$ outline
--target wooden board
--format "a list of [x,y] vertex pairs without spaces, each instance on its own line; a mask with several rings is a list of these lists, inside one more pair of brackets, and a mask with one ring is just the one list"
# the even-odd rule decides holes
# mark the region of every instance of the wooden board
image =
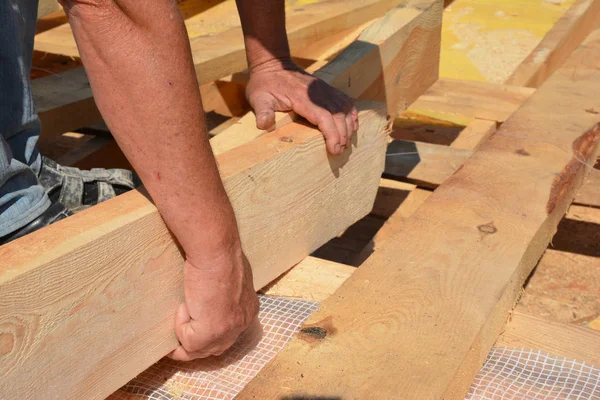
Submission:
[[405,227],[392,238],[394,245],[372,255],[309,319],[303,328],[312,328],[292,339],[284,349],[239,395],[238,399],[291,397],[372,398],[393,398],[399,395],[412,399],[462,399],[498,336],[525,280],[549,243],[559,222],[584,179],[586,170],[573,155],[586,161],[595,160],[600,142],[600,127],[597,116],[585,112],[586,108],[599,105],[600,79],[600,30],[499,129],[509,135],[495,134],[407,220]]
[[57,0],[39,0],[38,4],[38,8],[37,17],[38,19],[43,17],[54,12],[62,9],[61,5],[59,4]]
[[[436,80],[438,71],[442,4],[437,0],[429,0],[422,2],[409,1],[405,7],[399,7],[392,10],[365,30],[358,38],[331,62],[315,72],[316,76],[354,98],[385,102],[388,107],[388,113],[392,116],[405,109]],[[266,132],[257,128],[254,113],[249,113],[236,125],[212,139],[213,148],[217,148],[221,151],[227,150],[258,137]],[[282,126],[292,121],[296,116],[286,113],[276,113],[276,126]]]
[[465,117],[491,120],[499,122],[504,122],[534,93],[535,89],[491,83],[441,78],[429,89],[410,107],[410,111],[435,117],[441,115],[457,115]]
[[346,265],[313,257],[307,257],[289,271],[272,283],[262,291],[263,294],[271,296],[295,298],[319,302],[325,300],[331,295],[349,278],[356,268],[351,266]]
[[586,181],[576,196],[575,203],[579,204],[588,205],[596,207],[600,207],[600,170],[596,169],[591,171],[587,177]]
[[511,85],[524,86],[535,88],[540,87],[565,61],[569,56],[592,31],[600,25],[600,0],[577,0],[556,23],[533,51],[517,68],[506,82]]
[[448,178],[469,159],[473,152],[469,150],[456,149],[446,146],[420,142],[416,142],[400,140],[393,140],[388,147],[386,157],[385,176],[397,179],[405,179],[423,186],[435,187],[441,184]]
[[600,367],[600,332],[587,328],[555,322],[520,312],[514,312],[507,323],[505,328],[495,344],[496,347],[505,347],[531,349],[538,349],[560,357],[565,357],[585,362]]
[[[291,49],[301,48],[315,41],[347,29],[383,15],[389,9],[403,2],[403,0],[328,0],[293,8],[287,10],[287,17],[286,22]],[[234,26],[224,30],[213,32],[199,36],[192,35],[190,42],[197,73],[200,83],[207,83],[245,69],[247,65],[244,47],[242,30],[238,19]],[[73,57],[80,57],[70,28],[67,24],[37,35],[34,48],[38,51],[60,54]],[[236,19],[235,11],[231,10]]]
[[62,134],[103,120],[92,97],[92,92],[84,69],[80,67],[58,74],[32,80],[32,90],[37,112],[42,124],[42,131],[40,139],[40,144]]
[[[102,399],[177,346],[172,325],[176,307],[182,299],[182,255],[156,209],[143,192],[133,191],[59,222],[0,248],[0,350],[1,398],[30,398],[46,392],[58,398]],[[383,168],[387,123],[383,106],[368,103],[360,114],[363,122],[353,146],[340,157],[328,157],[321,132],[301,124],[292,124],[243,146],[217,157],[221,175],[237,216],[243,247],[252,265],[256,287],[261,288],[371,210]]]

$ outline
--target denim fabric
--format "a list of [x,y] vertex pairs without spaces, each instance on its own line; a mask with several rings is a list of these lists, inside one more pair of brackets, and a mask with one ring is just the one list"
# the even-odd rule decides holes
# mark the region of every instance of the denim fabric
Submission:
[[40,133],[40,123],[35,111],[31,89],[30,73],[38,3],[38,0],[0,0],[0,237],[10,233],[32,221],[50,206],[50,201],[37,178],[41,167],[41,158],[36,143]]

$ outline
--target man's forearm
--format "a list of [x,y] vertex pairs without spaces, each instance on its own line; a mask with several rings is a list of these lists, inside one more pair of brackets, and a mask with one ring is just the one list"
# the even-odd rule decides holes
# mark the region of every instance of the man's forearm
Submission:
[[285,25],[285,4],[284,0],[236,0],[244,34],[244,38],[250,71],[274,59],[284,60],[289,58],[290,52]]
[[207,137],[199,90],[184,25],[174,0],[158,0],[147,3],[135,0],[99,0],[93,1],[63,0],[64,6],[70,21],[92,88],[97,105],[120,146],[138,173],[164,219],[187,253],[188,259],[223,251],[223,247],[238,240],[234,214],[221,182]]

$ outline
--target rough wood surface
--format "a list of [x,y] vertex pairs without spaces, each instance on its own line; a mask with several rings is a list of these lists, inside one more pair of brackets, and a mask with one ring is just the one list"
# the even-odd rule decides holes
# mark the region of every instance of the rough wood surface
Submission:
[[505,347],[531,349],[539,349],[554,355],[579,360],[600,367],[600,333],[591,329],[557,322],[518,312],[514,312],[507,323],[505,329],[496,342],[495,347]]
[[556,23],[530,55],[521,63],[505,83],[518,86],[526,86],[534,88],[540,87],[565,61],[569,56],[592,31],[600,25],[600,0],[577,0]]
[[584,205],[588,205],[596,207],[600,207],[600,170],[596,169],[591,171],[586,180],[584,184],[579,191],[576,196],[575,203]]
[[[173,331],[173,320],[177,304],[182,300],[181,275],[182,255],[154,206],[142,192],[133,191],[59,222],[0,248],[0,350],[1,398],[30,398],[43,393],[51,393],[54,398],[100,399],[108,395],[177,346]],[[383,105],[368,104],[360,116],[364,121],[353,145],[344,155],[333,158],[327,155],[322,135],[318,130],[301,124],[292,124],[262,137],[254,142],[218,156],[220,172],[237,216],[244,249],[253,267],[256,288],[261,288],[370,211],[375,197],[384,162],[387,123]]]
[[[442,6],[439,0],[410,1],[403,5],[394,9],[368,27],[361,35],[332,61],[317,71],[315,75],[354,98],[368,100],[386,102],[390,116],[404,110],[436,80],[438,72]],[[221,151],[227,150],[258,137],[266,132],[257,128],[254,113],[249,113],[243,118],[243,123],[235,125],[212,140],[213,148],[217,148]],[[297,116],[287,113],[276,113],[276,126],[281,126],[292,121]]]
[[53,75],[33,80],[32,89],[37,112],[42,124],[40,142],[44,142],[64,133],[102,121],[102,117],[95,104],[85,70],[81,67],[57,75]]
[[512,86],[493,83],[441,78],[429,89],[411,106],[410,110],[414,112],[432,112],[439,114],[459,115],[464,117],[477,118],[503,122],[507,119],[534,93],[534,89],[516,86]]
[[473,153],[469,150],[456,149],[446,146],[420,142],[416,142],[401,140],[395,140],[388,145],[386,157],[385,176],[397,179],[407,179],[411,182],[417,183],[424,186],[435,187],[439,185],[452,175],[458,168],[464,164]]
[[351,266],[346,265],[313,257],[307,257],[278,279],[263,290],[262,293],[272,296],[296,298],[301,299],[320,302],[326,299],[332,294],[349,278],[356,268]]
[[373,254],[304,324],[319,335],[300,334],[291,340],[281,353],[240,393],[239,399],[301,397],[362,398],[393,398],[399,396],[412,399],[462,399],[502,329],[526,278],[544,251],[585,176],[586,170],[576,159],[595,160],[600,142],[600,127],[597,116],[586,112],[587,107],[599,106],[600,78],[600,35],[598,31],[500,129],[504,134],[495,134],[407,220],[405,227],[392,238],[395,245]]
[[[310,43],[326,39],[330,36],[340,35],[341,39],[357,26],[382,15],[391,8],[403,2],[403,0],[330,0],[295,8],[288,11],[287,20],[288,35],[292,49],[307,47],[302,53],[308,57],[312,57]],[[67,72],[38,80],[34,80],[32,86],[42,125],[42,140],[100,121],[101,117],[95,105],[84,68],[80,67]],[[236,72],[243,71],[246,67],[246,58],[240,26],[212,35],[207,35],[191,39],[191,42],[199,84],[207,84]],[[79,57],[70,28],[64,26],[36,35],[35,50]],[[224,114],[239,115],[240,111],[247,112],[246,105],[243,101]],[[231,82],[226,88],[220,87],[221,94],[225,96],[224,89],[242,95],[243,89]],[[205,97],[212,96],[207,101],[211,102],[214,91],[204,90]],[[321,55],[324,50],[320,47],[314,47],[315,56]]]
[[38,19],[43,17],[54,12],[63,9],[60,5],[57,0],[39,0],[38,5],[38,10],[37,17]]
[[465,127],[458,135],[451,144],[452,148],[467,150],[475,150],[491,136],[496,131],[497,127],[496,122],[482,119],[475,119]]

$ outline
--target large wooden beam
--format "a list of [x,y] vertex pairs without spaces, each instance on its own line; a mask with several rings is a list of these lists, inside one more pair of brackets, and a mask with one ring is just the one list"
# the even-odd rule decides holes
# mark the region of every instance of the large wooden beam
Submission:
[[600,0],[577,0],[554,25],[528,57],[521,63],[506,82],[507,85],[526,86],[534,88],[538,88],[567,60],[569,56],[592,31],[600,25]]
[[[173,330],[173,319],[177,304],[182,300],[182,274],[183,256],[156,209],[143,191],[133,191],[89,209],[0,248],[0,376],[0,398],[32,398],[44,393],[60,398],[102,399],[178,346]],[[318,130],[301,124],[292,124],[217,157],[221,175],[237,216],[244,249],[251,263],[257,289],[262,287],[371,210],[383,167],[388,123],[383,106],[370,102],[360,114],[363,121],[353,146],[340,157],[328,157],[322,135]]]
[[[399,112],[403,111],[437,80],[438,74],[442,16],[443,6],[440,0],[426,0],[424,1],[408,1],[405,5],[395,8],[370,26],[351,44],[332,61],[315,72],[316,76],[347,94],[352,98],[386,102],[389,115],[394,116]],[[266,133],[257,128],[254,113],[249,113],[236,124],[212,139],[213,148],[224,151]],[[294,119],[294,114],[278,113],[276,117],[276,126],[282,126]]]
[[361,398],[462,399],[502,329],[526,278],[546,248],[588,170],[579,160],[588,162],[597,156],[600,140],[598,117],[584,110],[600,106],[600,31],[597,31],[499,130],[454,174],[419,207],[392,239],[394,244],[374,253],[309,319],[303,329],[265,369],[240,394],[239,399],[301,397]]
[[536,91],[534,89],[493,83],[441,78],[430,88],[408,109],[415,113],[420,113],[432,116],[445,115],[484,119],[499,122],[503,122],[507,119]]

